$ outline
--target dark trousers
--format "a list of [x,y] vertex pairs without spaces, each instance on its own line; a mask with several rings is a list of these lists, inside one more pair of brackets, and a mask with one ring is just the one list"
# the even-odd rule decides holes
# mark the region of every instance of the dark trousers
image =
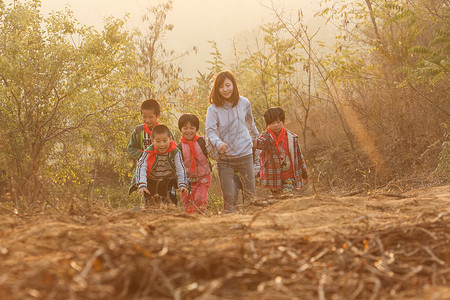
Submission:
[[176,191],[177,187],[177,183],[176,179],[160,179],[156,180],[147,178],[147,187],[151,194],[144,194],[146,204],[154,202],[167,202],[169,201],[176,205],[177,205]]

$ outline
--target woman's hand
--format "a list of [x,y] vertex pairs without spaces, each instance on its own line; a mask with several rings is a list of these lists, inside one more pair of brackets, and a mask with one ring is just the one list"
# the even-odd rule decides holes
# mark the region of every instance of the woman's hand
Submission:
[[224,154],[228,151],[229,145],[225,143],[221,143],[218,147],[217,149],[219,154],[223,155]]

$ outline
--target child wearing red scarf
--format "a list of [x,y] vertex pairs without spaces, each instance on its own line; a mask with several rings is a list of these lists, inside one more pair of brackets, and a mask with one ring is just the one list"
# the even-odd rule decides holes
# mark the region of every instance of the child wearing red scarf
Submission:
[[152,99],[148,99],[143,101],[141,105],[141,113],[143,124],[137,125],[134,130],[130,138],[127,150],[131,157],[136,160],[139,160],[144,150],[148,148],[152,144],[151,137],[151,131],[153,127],[159,124],[158,121],[161,115],[160,112],[160,106],[157,100]]
[[[127,150],[130,156],[134,161],[133,169],[135,167],[137,162],[142,155],[144,150],[148,148],[152,144],[151,137],[151,129],[158,124],[158,120],[160,117],[160,106],[156,99],[146,99],[141,104],[140,110],[143,123],[136,126],[131,135],[128,145]],[[134,173],[129,190],[129,194],[137,190],[135,174]]]
[[182,151],[183,160],[187,170],[188,181],[190,182],[191,189],[191,193],[182,193],[181,197],[184,210],[188,213],[199,213],[204,214],[206,210],[207,204],[208,191],[211,181],[211,169],[206,149],[206,143],[203,137],[198,136],[197,132],[199,128],[199,121],[198,117],[192,114],[183,114],[179,119],[178,126],[182,134],[181,142],[176,146]]
[[181,153],[177,147],[176,143],[172,140],[169,128],[165,125],[156,125],[152,131],[152,138],[153,144],[144,151],[138,163],[136,174],[137,187],[140,194],[144,196],[147,205],[155,196],[163,197],[164,201],[167,197],[171,200],[171,188],[175,182],[179,193],[188,193],[188,183],[185,169]]
[[[140,158],[145,150],[152,144],[152,130],[155,126],[159,124],[158,120],[161,115],[161,111],[160,106],[157,100],[153,99],[147,99],[142,102],[140,109],[143,124],[137,125],[131,135],[128,145],[127,149],[130,156],[136,163]],[[137,189],[135,176],[133,176],[131,184],[129,190],[129,194],[130,194]],[[176,185],[172,189],[169,199],[170,198],[173,203],[177,202],[175,191]],[[136,164],[132,167],[134,168]],[[173,137],[171,132],[172,139]]]
[[267,128],[258,138],[254,144],[255,148],[262,150],[260,157],[261,161],[261,168],[260,173],[262,185],[271,190],[274,196],[278,196],[283,192],[292,192],[302,188],[307,181],[307,176],[306,165],[298,143],[298,137],[293,133],[284,127],[285,113],[283,109],[279,107],[271,107],[264,113],[264,117]]

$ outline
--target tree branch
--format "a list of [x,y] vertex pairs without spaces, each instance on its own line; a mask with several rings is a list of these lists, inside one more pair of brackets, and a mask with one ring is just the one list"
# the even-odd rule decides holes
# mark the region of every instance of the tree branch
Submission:
[[436,108],[444,113],[448,116],[450,116],[450,113],[436,104],[429,98],[425,95],[423,94],[418,90],[408,81],[408,85],[419,95],[429,102],[432,105]]
[[44,142],[47,142],[67,132],[80,128],[89,117],[96,114],[105,112],[107,110],[117,105],[118,104],[124,100],[120,100],[106,107],[94,112],[87,114],[84,115],[78,123],[78,124],[64,128],[60,128],[56,129],[54,133],[50,135],[48,135],[44,138]]

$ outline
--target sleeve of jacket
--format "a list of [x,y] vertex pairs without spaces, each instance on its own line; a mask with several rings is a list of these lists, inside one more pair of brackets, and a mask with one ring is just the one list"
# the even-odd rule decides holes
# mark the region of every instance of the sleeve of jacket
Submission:
[[147,159],[148,153],[144,152],[140,159],[139,159],[136,170],[136,184],[138,188],[145,187],[147,187],[147,174],[148,168]]
[[259,133],[254,121],[253,114],[252,116],[252,111],[251,107],[250,102],[248,102],[248,106],[245,118],[247,126],[249,130],[252,140],[255,140],[259,135]]
[[177,182],[177,186],[178,188],[183,187],[188,188],[188,184],[186,171],[183,160],[182,156],[181,151],[178,151],[175,155],[174,159],[174,163],[176,168]]
[[299,165],[301,169],[306,170],[306,165],[305,160],[302,153],[299,143],[298,138],[294,144],[294,145],[296,149],[294,150],[297,152],[296,155],[298,159],[298,165]]
[[212,105],[210,105],[207,110],[207,113],[205,123],[205,129],[206,135],[210,141],[212,145],[213,145],[217,148],[223,142],[219,137],[217,134],[218,126],[217,121],[218,123],[218,113],[216,108]]
[[255,148],[258,149],[267,151],[268,149],[269,143],[269,137],[266,130],[255,140],[257,141],[256,146]]
[[254,173],[256,177],[259,173],[261,169],[261,157],[260,159],[261,151],[263,150],[258,149],[254,149],[253,157]]
[[133,159],[138,160],[141,156],[142,154],[140,144],[138,140],[138,136],[137,135],[136,130],[134,130],[129,141],[127,149],[129,154]]

